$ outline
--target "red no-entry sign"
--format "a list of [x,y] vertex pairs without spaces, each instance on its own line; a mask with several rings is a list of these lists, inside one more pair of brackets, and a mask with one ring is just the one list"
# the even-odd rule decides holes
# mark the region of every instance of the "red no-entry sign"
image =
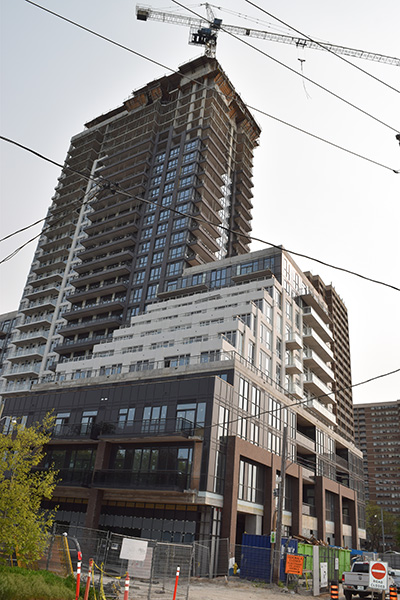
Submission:
[[371,573],[373,577],[379,580],[383,579],[385,576],[387,572],[385,565],[381,563],[375,563],[371,565]]
[[386,590],[388,583],[388,567],[387,563],[377,562],[370,562],[370,567],[369,586],[373,589]]

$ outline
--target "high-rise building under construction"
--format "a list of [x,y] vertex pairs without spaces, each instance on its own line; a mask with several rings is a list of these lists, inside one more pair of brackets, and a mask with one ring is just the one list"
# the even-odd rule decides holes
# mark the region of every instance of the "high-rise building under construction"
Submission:
[[16,347],[2,392],[8,394],[29,389],[32,381],[45,378],[60,360],[78,360],[91,354],[94,344],[110,338],[113,331],[142,311],[161,292],[173,289],[185,266],[194,266],[218,259],[248,252],[251,227],[253,151],[260,133],[259,127],[216,60],[203,56],[184,65],[177,72],[154,81],[139,89],[119,107],[88,122],[84,131],[73,137],[37,249],[20,306]]

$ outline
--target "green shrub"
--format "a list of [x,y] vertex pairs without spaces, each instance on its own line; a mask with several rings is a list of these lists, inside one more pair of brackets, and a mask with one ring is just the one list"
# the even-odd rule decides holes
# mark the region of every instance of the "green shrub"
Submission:
[[73,577],[63,578],[47,571],[33,571],[26,569],[15,567],[6,567],[0,566],[0,600],[74,600],[76,583]]

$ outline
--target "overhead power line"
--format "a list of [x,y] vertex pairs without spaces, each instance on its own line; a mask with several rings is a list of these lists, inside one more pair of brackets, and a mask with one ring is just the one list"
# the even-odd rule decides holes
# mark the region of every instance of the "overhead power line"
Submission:
[[382,84],[396,92],[400,94],[400,90],[396,88],[357,65],[336,52],[327,45],[316,40],[304,33],[295,28],[291,25],[282,20],[258,5],[254,3],[250,0],[244,0],[249,4],[261,11],[265,14],[272,18],[276,21],[282,24],[286,27],[297,33],[322,49],[330,53],[349,65]]
[[[284,120],[274,116],[256,107],[243,103],[249,110],[257,112],[268,118],[280,123],[308,136],[318,140],[342,151],[397,174],[400,174],[400,169],[393,168],[344,147],[290,123]],[[30,0],[24,0],[28,3],[91,34],[104,40],[141,58],[165,69],[172,73],[179,74],[179,71],[176,70],[144,55],[99,33],[42,6]],[[208,89],[214,89],[189,75],[185,75],[186,79],[199,84]]]
[[[399,131],[400,127],[396,128],[386,123],[372,114],[349,101],[310,78],[276,58],[231,32],[222,25],[220,29],[241,43],[258,52],[303,79],[311,83],[342,102],[372,119],[396,133]],[[201,18],[201,15],[189,8],[185,6],[176,0],[171,1],[182,8],[186,8],[189,12]]]
[[[265,240],[252,236],[246,234],[242,234],[229,228],[205,219],[200,218],[196,215],[191,215],[191,218],[197,222],[210,224],[218,226],[226,231],[250,240],[259,242],[280,250],[284,249],[288,253],[307,259],[327,267],[347,273],[363,279],[395,290],[400,291],[399,287],[363,275],[354,271],[328,263],[327,262],[293,250],[289,249]],[[62,165],[32,149],[9,138],[0,136],[2,140],[17,146],[60,168],[64,168],[82,177],[87,181],[100,182],[114,187],[114,191],[129,198],[153,205],[160,206],[159,203],[133,195],[123,189],[116,183],[104,177],[96,177],[89,175],[83,173],[66,165]],[[173,212],[182,216],[187,216],[187,214],[182,212],[177,209],[169,209]],[[9,259],[5,257],[0,264]]]

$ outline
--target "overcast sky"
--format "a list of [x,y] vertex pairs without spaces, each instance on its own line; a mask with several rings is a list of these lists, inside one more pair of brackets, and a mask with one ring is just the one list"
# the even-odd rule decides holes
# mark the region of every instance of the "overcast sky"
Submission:
[[[400,129],[400,94],[325,52],[299,49],[294,46],[246,38],[258,51],[221,32],[216,56],[245,103],[384,165],[376,165],[332,147],[253,111],[262,129],[259,148],[255,151],[253,235],[275,244],[399,287],[400,176],[390,170],[400,168],[400,147],[394,136]],[[85,122],[117,106],[137,88],[203,53],[200,48],[187,44],[189,32],[185,27],[151,21],[137,22],[134,3],[127,0],[43,0],[41,4],[164,65],[159,66],[112,45],[45,12],[23,0],[1,0],[1,134],[31,148],[57,162],[63,163],[71,137],[81,131]],[[332,282],[349,311],[353,384],[400,368],[400,292],[295,256],[300,268],[320,274],[326,283]],[[400,56],[399,34],[400,1],[366,2],[362,0],[285,0],[258,0],[260,6],[298,30],[320,40],[390,56]],[[45,217],[61,169],[21,149],[0,140],[1,178],[1,237]],[[0,313],[17,309],[36,245],[34,241],[8,262],[0,265],[1,286]],[[230,0],[224,4],[230,11],[215,9],[215,14],[228,24],[278,32],[284,28],[245,0]],[[400,373],[354,388],[354,402],[393,401],[400,398]],[[366,60],[352,59],[354,63],[400,91],[400,68]],[[347,105],[261,54],[265,52],[310,78],[378,119],[381,123]],[[0,260],[40,231],[39,225],[0,244]],[[176,13],[185,12],[177,6],[153,0],[151,7]],[[204,7],[184,3],[199,13]],[[254,242],[251,250],[261,249],[263,244]]]

